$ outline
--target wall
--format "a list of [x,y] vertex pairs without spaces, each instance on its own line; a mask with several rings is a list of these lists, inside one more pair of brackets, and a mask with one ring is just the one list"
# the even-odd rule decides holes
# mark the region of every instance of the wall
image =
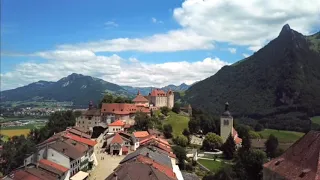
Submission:
[[108,132],[111,133],[115,133],[119,131],[124,131],[124,128],[120,126],[109,126],[108,128]]
[[101,116],[94,116],[90,118],[85,116],[81,116],[76,119],[76,126],[84,128],[89,131],[93,129],[93,127],[98,126],[101,121]]
[[69,159],[70,158],[62,154],[51,148],[48,149],[48,154],[47,159],[51,161],[61,165],[65,167],[70,169],[71,167]]
[[[225,142],[230,134],[231,132],[232,134],[233,122],[233,118],[231,117],[221,117],[220,120],[220,135],[223,141],[223,143]],[[230,123],[228,125],[224,125],[224,122],[227,121]]]
[[167,107],[171,109],[172,107],[173,109],[174,103],[174,94],[173,93],[170,95],[168,95],[167,102]]

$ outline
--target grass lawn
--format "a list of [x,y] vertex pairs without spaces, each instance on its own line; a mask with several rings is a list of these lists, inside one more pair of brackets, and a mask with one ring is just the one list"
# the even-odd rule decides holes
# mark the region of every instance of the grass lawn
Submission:
[[27,136],[30,131],[30,129],[14,129],[10,130],[1,130],[1,134],[2,134],[9,137],[16,136],[24,135]]
[[171,125],[173,129],[173,135],[175,136],[182,135],[183,130],[186,128],[188,128],[189,117],[177,114],[173,112],[169,112],[169,116],[164,122],[164,124],[171,124]]
[[312,117],[311,119],[313,123],[318,124],[320,125],[320,116],[314,116],[316,117]]
[[215,172],[219,171],[220,167],[221,169],[224,164],[222,162],[211,160],[201,159],[198,159],[198,162],[207,168],[211,171]]
[[286,143],[291,143],[296,141],[301,138],[304,134],[305,133],[290,131],[278,130],[270,129],[266,129],[258,133],[260,134],[266,139],[268,138],[270,134],[272,134],[277,137],[279,142]]

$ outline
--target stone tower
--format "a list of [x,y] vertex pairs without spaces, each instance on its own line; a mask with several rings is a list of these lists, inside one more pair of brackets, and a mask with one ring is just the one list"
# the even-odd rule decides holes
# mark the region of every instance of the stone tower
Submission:
[[225,110],[222,114],[220,118],[220,135],[223,141],[223,143],[225,142],[232,131],[233,127],[233,118],[230,112],[229,111],[229,104],[228,101],[225,105]]
[[172,107],[173,109],[174,103],[174,94],[172,90],[170,88],[167,93],[167,107],[171,109]]

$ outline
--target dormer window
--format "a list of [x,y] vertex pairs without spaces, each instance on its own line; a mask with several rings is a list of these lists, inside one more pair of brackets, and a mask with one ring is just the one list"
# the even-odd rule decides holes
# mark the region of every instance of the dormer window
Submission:
[[112,110],[115,111],[115,109]]
[[307,173],[311,171],[310,169],[304,169],[299,176],[299,178],[304,178],[305,177]]
[[284,162],[284,158],[281,158],[277,161],[276,161],[275,165],[278,166],[283,160]]

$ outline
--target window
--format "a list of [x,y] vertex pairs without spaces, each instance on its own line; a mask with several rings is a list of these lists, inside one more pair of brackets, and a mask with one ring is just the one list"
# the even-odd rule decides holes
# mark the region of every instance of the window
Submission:
[[93,117],[88,117],[89,120],[93,119],[91,118]]
[[229,125],[229,120],[224,120],[224,125]]
[[53,152],[52,155],[53,156],[54,156]]
[[84,124],[84,120],[82,123]]
[[113,131],[115,131],[115,128],[113,128]]

